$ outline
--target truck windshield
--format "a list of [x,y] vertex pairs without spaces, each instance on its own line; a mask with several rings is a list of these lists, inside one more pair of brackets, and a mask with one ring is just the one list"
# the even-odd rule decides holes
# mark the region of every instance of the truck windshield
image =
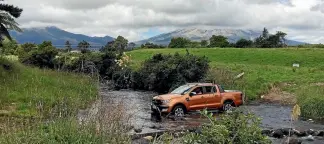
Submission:
[[192,86],[186,85],[182,85],[184,86],[181,86],[172,91],[171,94],[184,94],[188,92]]

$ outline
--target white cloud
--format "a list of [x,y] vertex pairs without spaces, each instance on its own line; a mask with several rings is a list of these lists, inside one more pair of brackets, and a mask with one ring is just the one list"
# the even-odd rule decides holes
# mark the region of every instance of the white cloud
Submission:
[[324,5],[322,0],[153,0],[94,0],[90,1],[70,0],[30,0],[28,1],[16,0],[6,2],[24,8],[22,16],[17,21],[24,27],[47,26],[57,26],[63,29],[77,33],[87,34],[92,36],[97,35],[97,36],[108,35],[116,37],[119,35],[123,35],[131,41],[144,38],[142,34],[151,28],[155,28],[163,32],[167,32],[178,28],[193,27],[232,28],[253,29],[262,30],[263,27],[267,27],[271,31],[281,30],[287,33],[289,38],[294,38],[308,42],[320,42],[324,43],[324,38],[320,37],[324,30]]

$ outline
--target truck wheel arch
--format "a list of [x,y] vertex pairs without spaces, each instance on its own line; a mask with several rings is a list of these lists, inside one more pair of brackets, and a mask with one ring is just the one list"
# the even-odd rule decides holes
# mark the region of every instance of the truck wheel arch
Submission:
[[182,106],[184,109],[186,113],[188,110],[186,106],[182,103],[178,103],[176,104],[172,107],[171,112],[173,112],[174,108],[177,106]]
[[233,106],[236,107],[236,105],[234,101],[235,100],[229,99],[225,99],[227,100],[224,100],[222,104],[223,104],[227,102],[232,102]]

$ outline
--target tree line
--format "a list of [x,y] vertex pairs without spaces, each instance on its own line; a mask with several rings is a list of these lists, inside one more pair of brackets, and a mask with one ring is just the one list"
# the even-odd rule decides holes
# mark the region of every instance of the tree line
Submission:
[[286,47],[286,39],[285,37],[287,34],[283,32],[279,31],[275,34],[273,35],[269,34],[268,30],[264,27],[262,34],[254,40],[248,40],[243,38],[234,43],[229,42],[227,37],[220,35],[212,35],[212,37],[207,40],[203,40],[199,42],[189,40],[189,39],[181,37],[178,37],[172,38],[170,44],[167,46],[170,48],[187,48],[208,47],[219,47],[223,48],[227,47],[246,48],[250,47],[263,48],[273,48]]

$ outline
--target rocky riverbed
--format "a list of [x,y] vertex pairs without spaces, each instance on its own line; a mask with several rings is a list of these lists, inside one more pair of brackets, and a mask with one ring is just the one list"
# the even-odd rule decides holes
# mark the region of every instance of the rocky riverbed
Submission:
[[[134,127],[129,133],[143,136],[166,131],[177,131],[199,126],[202,123],[206,122],[206,119],[202,118],[198,113],[196,114],[187,115],[183,120],[162,119],[162,122],[157,122],[152,120],[150,108],[150,104],[152,97],[156,95],[156,93],[150,92],[135,91],[129,90],[125,90],[115,91],[104,88],[102,88],[100,92],[103,98],[100,105],[97,103],[93,105],[91,109],[84,111],[80,111],[79,119],[89,119],[92,115],[88,113],[96,113],[99,106],[111,105],[112,103],[116,103],[123,102],[125,109],[125,115],[131,115],[130,123]],[[290,127],[290,118],[292,107],[288,106],[284,106],[275,104],[254,103],[256,104],[242,106],[241,108],[245,109],[246,112],[251,112],[263,119],[262,122],[261,127],[266,130],[269,130],[267,135],[272,136],[274,132],[279,132],[275,130],[285,129]],[[299,120],[301,121],[294,121],[292,127],[295,131],[305,132],[311,129],[315,131],[320,132],[320,130],[324,130],[324,124],[316,123],[310,120],[305,121]],[[309,143],[320,144],[324,143],[323,136],[322,137],[314,135],[315,136],[310,136],[310,134],[308,134],[295,138],[305,143]],[[273,142],[278,144],[284,142],[286,138],[281,136],[276,138],[271,138]]]

